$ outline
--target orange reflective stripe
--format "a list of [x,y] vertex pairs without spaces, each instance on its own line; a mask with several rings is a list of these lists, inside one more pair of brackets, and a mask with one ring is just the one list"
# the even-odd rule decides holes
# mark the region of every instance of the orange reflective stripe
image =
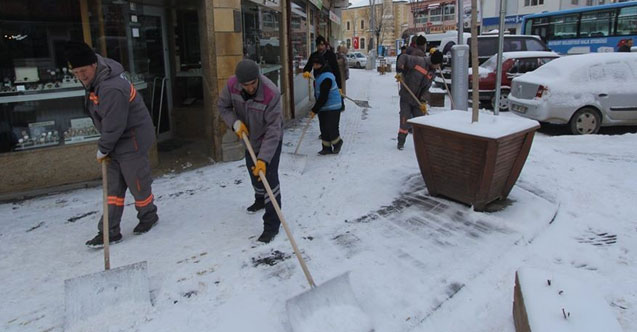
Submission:
[[413,68],[425,76],[429,79],[433,78],[432,77],[432,74],[430,73],[424,68],[418,65],[417,65]]
[[108,196],[107,199],[109,205],[124,206],[124,200],[125,200],[122,196],[122,198],[115,196]]
[[427,75],[428,73],[428,71],[424,68],[418,65],[417,65],[413,68],[424,75]]
[[399,133],[404,134],[408,134],[408,130],[403,129],[399,129]]
[[98,103],[98,97],[94,92],[90,92],[89,96],[89,100],[91,100],[96,106]]
[[153,202],[154,197],[152,193],[149,197],[144,200],[140,201],[136,201],[135,204],[138,207],[144,207]]
[[132,84],[130,86],[130,95],[129,102],[132,102],[134,99],[136,95],[136,90]]

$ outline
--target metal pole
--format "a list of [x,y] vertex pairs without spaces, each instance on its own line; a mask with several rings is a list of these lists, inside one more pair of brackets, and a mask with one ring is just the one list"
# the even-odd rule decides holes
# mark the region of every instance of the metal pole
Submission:
[[477,28],[477,0],[472,0],[471,19],[471,57],[472,79],[472,123],[478,122],[479,114],[479,93],[475,93],[479,91],[479,73],[478,69],[479,65],[478,60],[478,48],[477,41],[478,37]]
[[503,42],[505,21],[506,7],[506,0],[500,0],[500,12],[499,23],[498,52],[497,56],[496,79],[495,98],[495,102],[493,106],[495,115],[499,115],[500,100],[501,94],[501,87],[502,65]]
[[463,0],[457,0],[457,4],[456,8],[457,14],[457,28],[458,40],[457,45],[461,45],[464,43],[463,40],[463,26],[464,22],[463,21]]

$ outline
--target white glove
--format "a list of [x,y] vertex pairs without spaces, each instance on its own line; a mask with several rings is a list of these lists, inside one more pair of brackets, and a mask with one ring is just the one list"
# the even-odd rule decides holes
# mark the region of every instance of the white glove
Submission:
[[109,154],[103,154],[98,148],[96,155],[96,159],[100,162],[105,159],[108,155]]

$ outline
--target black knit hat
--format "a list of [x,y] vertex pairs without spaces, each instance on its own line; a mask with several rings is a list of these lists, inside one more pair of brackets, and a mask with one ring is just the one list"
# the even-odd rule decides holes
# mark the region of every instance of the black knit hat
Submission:
[[93,64],[97,62],[97,57],[93,49],[85,43],[80,41],[68,41],[65,45],[65,56],[67,61],[70,68],[74,68],[86,66]]
[[321,35],[319,35],[315,40],[317,46],[321,44],[321,43],[323,44],[327,44],[326,39]]
[[324,66],[326,62],[324,56],[317,53],[313,53],[315,54],[312,54],[309,60],[310,64],[312,65],[316,63],[321,64],[319,65]]
[[244,83],[252,81],[258,78],[260,70],[259,67],[255,61],[248,59],[242,59],[237,65],[235,71],[235,75],[240,83]]
[[443,61],[443,56],[441,52],[436,50],[436,51],[431,54],[431,60],[432,64],[441,64]]

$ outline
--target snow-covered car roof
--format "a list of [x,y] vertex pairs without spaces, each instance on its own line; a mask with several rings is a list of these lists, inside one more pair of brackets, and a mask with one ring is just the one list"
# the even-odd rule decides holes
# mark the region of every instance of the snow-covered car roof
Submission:
[[[560,55],[554,52],[550,51],[517,51],[513,52],[503,52],[503,59],[518,58],[522,58],[543,57],[560,57]],[[493,56],[497,56],[497,53],[496,55]]]
[[526,74],[517,79],[523,78],[526,80],[537,78],[544,80],[551,78],[566,78],[567,76],[574,75],[578,76],[578,80],[588,81],[588,69],[598,65],[615,63],[621,61],[627,63],[630,67],[633,73],[637,74],[637,54],[629,53],[612,52],[610,53],[592,53],[576,55],[570,55],[556,59],[540,67],[534,71]]

